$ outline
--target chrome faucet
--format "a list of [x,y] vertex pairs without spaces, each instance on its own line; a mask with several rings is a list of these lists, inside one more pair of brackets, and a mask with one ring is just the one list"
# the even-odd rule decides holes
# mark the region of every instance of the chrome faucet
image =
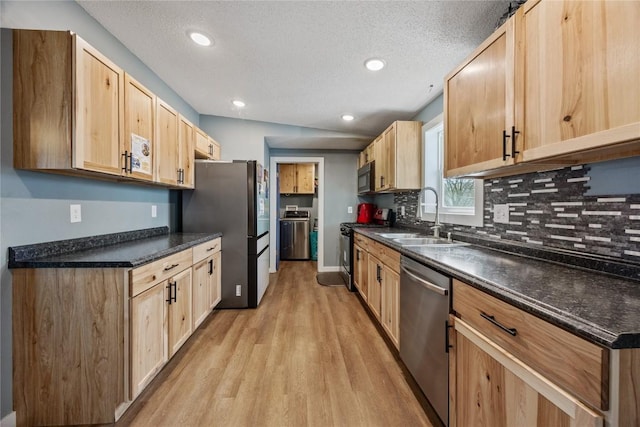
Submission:
[[433,229],[433,235],[435,238],[439,238],[440,230],[442,226],[439,220],[439,210],[438,195],[436,189],[432,187],[427,186],[422,188],[419,194],[418,207],[418,212],[420,213],[423,205],[422,200],[422,195],[425,190],[429,190],[433,192],[435,196],[436,211],[435,212],[435,225],[430,229]]

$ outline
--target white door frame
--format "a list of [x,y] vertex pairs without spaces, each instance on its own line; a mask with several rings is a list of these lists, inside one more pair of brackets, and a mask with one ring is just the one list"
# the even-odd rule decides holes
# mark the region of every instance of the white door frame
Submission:
[[270,170],[269,185],[271,190],[269,203],[271,207],[270,218],[270,235],[270,273],[276,272],[276,227],[279,226],[279,212],[275,211],[277,206],[276,197],[279,197],[279,190],[277,187],[277,165],[281,163],[314,163],[318,164],[318,254],[317,267],[319,272],[323,271],[327,271],[324,262],[324,236],[324,157],[270,157]]

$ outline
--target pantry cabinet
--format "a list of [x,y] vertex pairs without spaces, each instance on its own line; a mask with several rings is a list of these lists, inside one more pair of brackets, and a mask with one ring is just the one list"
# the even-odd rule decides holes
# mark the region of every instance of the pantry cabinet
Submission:
[[640,87],[637,83],[640,66],[640,28],[636,24],[640,18],[640,3],[629,1],[572,1],[529,0],[500,28],[445,79],[444,96],[445,126],[445,176],[499,176],[582,163],[640,155]]
[[312,163],[307,164],[303,163],[297,164],[279,164],[279,186],[281,194],[315,194],[315,165]]

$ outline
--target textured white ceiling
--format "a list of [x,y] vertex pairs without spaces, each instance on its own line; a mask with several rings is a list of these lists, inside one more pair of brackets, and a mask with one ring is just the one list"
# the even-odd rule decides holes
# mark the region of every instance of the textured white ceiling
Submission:
[[[79,4],[136,55],[201,114],[234,117],[337,131],[366,136],[376,136],[394,120],[411,118],[442,91],[443,77],[492,32],[499,16],[506,10],[508,1],[205,1],[83,1]],[[197,47],[186,37],[189,30],[203,31],[214,38],[215,46],[207,48]],[[381,57],[388,66],[378,73],[367,71],[362,64],[369,57]],[[242,111],[230,104],[233,98],[241,98],[247,105]],[[339,118],[344,113],[353,114],[357,119],[347,124]],[[273,139],[282,147],[294,147],[296,143]],[[322,138],[313,144],[322,149]]]

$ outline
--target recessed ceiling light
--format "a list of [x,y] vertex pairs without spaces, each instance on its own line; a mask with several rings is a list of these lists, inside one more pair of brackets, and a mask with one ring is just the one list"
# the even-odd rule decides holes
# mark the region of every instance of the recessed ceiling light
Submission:
[[345,114],[340,117],[345,121],[352,121],[354,120],[354,116],[349,114]]
[[378,71],[385,67],[385,62],[381,59],[376,58],[372,58],[365,61],[365,66],[368,70],[373,71]]
[[239,108],[241,108],[245,107],[246,104],[242,101],[237,99],[232,101],[233,105]]
[[209,37],[202,33],[193,31],[189,33],[189,37],[190,37],[192,41],[201,46],[206,46],[204,47],[210,46],[212,45],[212,41]]

